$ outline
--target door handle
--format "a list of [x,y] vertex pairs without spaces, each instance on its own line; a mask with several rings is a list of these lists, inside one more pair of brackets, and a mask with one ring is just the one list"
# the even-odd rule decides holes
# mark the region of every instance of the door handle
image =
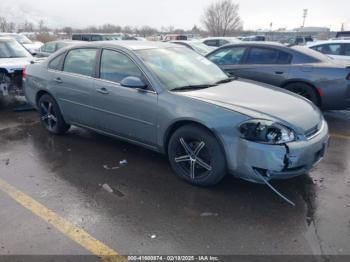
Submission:
[[285,73],[281,71],[277,71],[276,70],[275,74],[281,75]]
[[105,88],[104,87],[102,88],[97,89],[97,93],[98,92],[102,94],[109,94],[109,91]]
[[54,79],[55,82],[59,84],[63,83],[62,79],[59,77],[58,77]]

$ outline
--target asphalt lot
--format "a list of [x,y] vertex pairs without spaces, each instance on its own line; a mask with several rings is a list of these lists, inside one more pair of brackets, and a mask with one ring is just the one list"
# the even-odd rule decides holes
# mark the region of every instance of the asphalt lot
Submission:
[[[95,239],[120,254],[153,254],[209,254],[224,255],[235,254],[306,255],[350,255],[350,112],[331,112],[325,113],[332,135],[329,151],[323,162],[308,175],[291,180],[273,183],[279,190],[296,203],[296,208],[286,204],[265,186],[253,184],[229,177],[216,187],[207,189],[193,187],[179,180],[172,172],[165,157],[145,149],[74,127],[66,136],[56,137],[48,134],[39,124],[36,112],[14,112],[1,109],[0,117],[0,254],[26,255],[31,254],[53,255],[90,254],[92,246],[78,244],[79,236],[62,227],[69,223],[86,232]],[[29,201],[36,201],[64,220],[63,224],[52,224],[52,219]]]

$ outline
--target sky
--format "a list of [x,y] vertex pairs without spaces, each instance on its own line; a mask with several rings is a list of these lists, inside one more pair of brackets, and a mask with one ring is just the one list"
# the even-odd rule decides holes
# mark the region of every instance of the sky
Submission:
[[[21,24],[26,20],[36,23],[41,19],[45,20],[48,25],[55,27],[71,26],[76,27],[83,27],[108,23],[120,25],[140,26],[147,25],[158,28],[172,26],[178,28],[191,29],[193,25],[202,26],[201,20],[205,7],[214,0],[58,0],[0,0],[0,15]],[[329,27],[333,30],[339,31],[343,22],[346,30],[350,30],[350,0],[262,0],[234,0],[240,7],[240,15],[243,21],[244,30],[268,29],[273,23],[273,29],[283,28],[292,29],[301,26],[303,9],[308,9],[308,14],[305,26],[312,26]]]

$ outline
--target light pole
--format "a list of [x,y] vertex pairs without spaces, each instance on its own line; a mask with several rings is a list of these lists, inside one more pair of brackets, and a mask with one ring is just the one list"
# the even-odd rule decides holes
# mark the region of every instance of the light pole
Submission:
[[303,19],[302,28],[304,28],[307,15],[308,15],[308,9],[303,9]]

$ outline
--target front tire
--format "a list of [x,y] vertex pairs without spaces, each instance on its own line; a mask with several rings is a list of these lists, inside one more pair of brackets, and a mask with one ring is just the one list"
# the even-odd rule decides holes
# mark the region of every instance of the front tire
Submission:
[[200,186],[211,186],[220,182],[226,174],[226,161],[224,152],[218,140],[206,129],[195,125],[186,125],[176,130],[169,140],[168,149],[168,155],[171,166],[175,173],[181,178],[193,185]]
[[38,102],[39,111],[40,115],[40,121],[43,127],[51,133],[55,134],[56,135],[62,135],[64,134],[69,130],[70,126],[64,120],[58,105],[54,98],[47,94],[43,94],[40,98]]

